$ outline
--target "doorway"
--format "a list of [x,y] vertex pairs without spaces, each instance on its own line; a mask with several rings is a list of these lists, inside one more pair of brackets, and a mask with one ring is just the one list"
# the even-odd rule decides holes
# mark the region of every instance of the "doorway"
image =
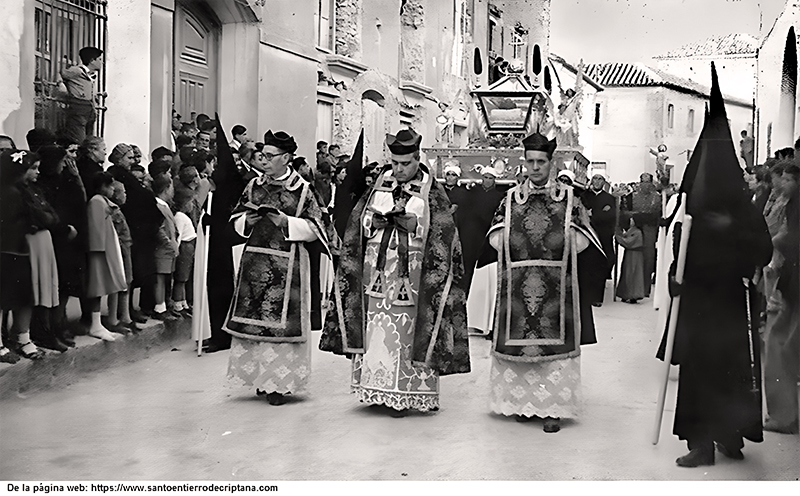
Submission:
[[174,30],[175,64],[173,91],[174,106],[185,122],[190,121],[192,114],[206,114],[213,118],[214,113],[217,109],[218,95],[218,59],[220,32],[220,23],[209,13],[201,10],[197,2],[180,2],[176,5]]

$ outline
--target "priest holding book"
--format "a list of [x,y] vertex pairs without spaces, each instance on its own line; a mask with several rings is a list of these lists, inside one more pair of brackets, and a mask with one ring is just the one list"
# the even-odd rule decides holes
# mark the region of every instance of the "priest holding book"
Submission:
[[319,288],[327,288],[326,270],[310,271],[310,252],[314,253],[313,244],[320,242],[327,253],[328,237],[321,210],[308,183],[290,166],[297,144],[288,133],[267,131],[264,138],[262,175],[250,181],[231,217],[235,230],[247,240],[237,274],[236,288],[224,329],[232,338],[228,377],[235,383],[256,388],[256,394],[265,396],[271,405],[285,404],[287,395],[305,391],[311,368],[311,346],[309,341],[313,323],[312,315],[319,312],[324,303],[312,291],[312,277],[321,277]]

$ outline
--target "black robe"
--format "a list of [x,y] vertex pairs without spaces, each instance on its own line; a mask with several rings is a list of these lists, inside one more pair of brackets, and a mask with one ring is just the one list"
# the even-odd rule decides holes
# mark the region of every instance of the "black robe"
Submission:
[[59,175],[41,175],[37,182],[46,199],[54,208],[62,222],[75,228],[78,235],[70,241],[66,235],[54,235],[52,240],[57,262],[60,298],[73,297],[83,297],[86,283],[87,267],[88,233],[87,201],[80,177],[71,175],[66,170]]
[[482,185],[478,184],[471,189],[467,191],[457,210],[457,224],[462,244],[465,270],[465,280],[468,294],[475,268],[484,266],[496,261],[496,252],[489,247],[486,237],[495,215],[496,210],[505,196],[509,188],[495,186],[487,191]]
[[587,296],[591,303],[603,303],[605,287],[605,281],[611,277],[611,271],[615,263],[614,248],[614,236],[616,228],[616,216],[617,210],[615,197],[604,191],[597,193],[587,189],[582,195],[582,201],[584,205],[591,213],[591,225],[597,234],[607,258],[607,263],[601,267],[596,267],[597,274],[588,281]]
[[[690,235],[672,362],[680,365],[677,405],[673,433],[690,443],[690,449],[715,441],[721,442],[731,449],[741,448],[743,437],[755,442],[763,441],[761,412],[759,336],[757,328],[749,329],[748,311],[752,315],[755,305],[754,291],[743,284],[743,278],[752,277],[756,267],[767,265],[772,257],[772,242],[763,216],[748,202],[743,202],[731,225],[725,230],[713,230],[703,218],[695,218]],[[664,336],[657,356],[663,360],[666,336]],[[751,352],[755,362],[751,367]],[[747,307],[748,293],[751,309]]]
[[140,182],[129,170],[116,165],[109,167],[108,171],[114,178],[125,186],[126,196],[126,203],[120,207],[130,228],[133,245],[131,253],[132,257],[134,276],[133,286],[142,288],[147,292],[154,283],[154,278],[156,271],[154,255],[158,240],[158,232],[163,220],[163,216],[157,206],[155,195]]

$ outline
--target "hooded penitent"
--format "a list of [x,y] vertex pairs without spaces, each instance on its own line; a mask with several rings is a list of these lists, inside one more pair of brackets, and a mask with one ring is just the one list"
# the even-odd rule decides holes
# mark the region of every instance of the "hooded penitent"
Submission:
[[[744,437],[753,441],[762,441],[759,347],[758,334],[750,317],[753,313],[755,296],[747,285],[756,268],[768,264],[773,253],[770,237],[763,217],[749,201],[743,176],[732,140],[716,70],[712,62],[712,89],[704,126],[683,177],[680,192],[686,194],[686,212],[693,218],[688,247],[672,363],[681,365],[674,433],[682,439],[704,443],[712,430],[722,436]],[[680,233],[677,227],[672,248],[679,245]],[[666,335],[658,354],[662,360]],[[674,224],[683,220],[678,216],[674,216]]]

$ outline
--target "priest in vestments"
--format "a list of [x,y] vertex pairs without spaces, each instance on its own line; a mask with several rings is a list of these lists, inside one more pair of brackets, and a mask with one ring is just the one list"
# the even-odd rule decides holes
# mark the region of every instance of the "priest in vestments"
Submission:
[[403,416],[409,408],[425,412],[439,409],[439,380],[442,375],[470,372],[461,246],[447,195],[427,168],[420,163],[421,136],[408,129],[386,137],[393,165],[380,173],[373,188],[363,195],[353,211],[345,232],[327,320],[320,345],[321,350],[352,356],[351,388],[361,402],[393,408],[392,416]]
[[[305,391],[311,368],[310,333],[312,329],[312,316],[324,303],[312,293],[311,277],[326,277],[326,269],[311,273],[309,247],[318,241],[327,247],[327,235],[321,211],[309,183],[289,166],[297,146],[293,138],[285,132],[267,131],[264,140],[263,159],[253,161],[263,167],[262,175],[249,182],[232,216],[236,231],[247,239],[239,266],[235,292],[224,328],[232,337],[228,376],[232,382],[256,388],[257,395],[265,395],[270,404],[279,405],[285,402],[285,395]],[[327,288],[327,281],[322,280],[319,287]]]
[[525,159],[519,179],[520,183],[508,192],[499,207],[488,235],[490,244],[498,253],[498,286],[490,376],[490,408],[494,413],[516,417],[520,422],[536,417],[544,418],[544,432],[559,432],[561,418],[574,418],[578,415],[580,384],[580,345],[596,343],[591,303],[580,295],[579,271],[583,261],[607,263],[600,242],[589,224],[588,214],[574,194],[571,186],[556,180],[556,171],[551,162],[556,143],[537,133],[524,139]]

